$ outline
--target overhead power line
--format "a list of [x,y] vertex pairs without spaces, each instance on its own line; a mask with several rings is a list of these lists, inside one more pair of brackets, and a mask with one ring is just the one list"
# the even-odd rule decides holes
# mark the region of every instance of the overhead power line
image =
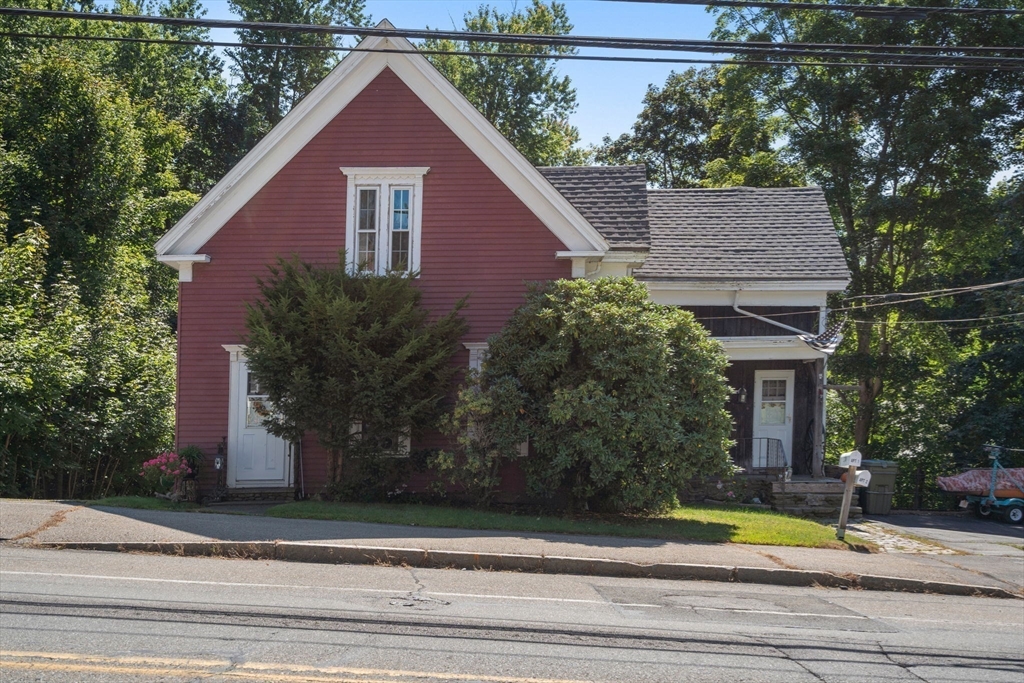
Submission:
[[941,289],[918,292],[905,292],[878,294],[869,294],[846,297],[846,301],[865,298],[887,298],[921,296],[926,295],[941,296],[978,291],[1017,284],[1024,283],[1024,277],[1010,280],[991,283],[953,288]]
[[[1011,318],[1017,318],[1024,315],[1024,312],[1013,313],[1000,315],[984,316],[972,318],[950,319],[914,320],[908,320],[892,322],[880,321],[868,321],[854,320],[855,324],[887,325],[905,325],[928,324],[943,324],[984,321]],[[1024,321],[1016,320],[1007,322],[1006,324],[1016,324]]]
[[[354,36],[358,35],[395,36],[417,39],[436,39],[469,42],[485,42],[536,47],[600,48],[720,53],[743,55],[759,62],[778,61],[786,64],[785,57],[831,60],[838,58],[877,61],[930,68],[953,67],[1020,70],[1024,65],[1024,47],[1002,47],[968,46],[963,47],[795,43],[693,40],[685,39],[645,39],[637,38],[491,33],[421,29],[403,29],[291,24],[134,15],[73,12],[0,7],[0,15],[124,23],[145,23],[178,27],[216,28]],[[546,58],[564,57],[564,55],[526,55],[531,57]]]
[[754,0],[605,0],[607,1],[658,4],[696,5],[720,7],[769,9],[779,11],[830,11],[849,12],[859,17],[870,18],[915,19],[946,15],[993,16],[1008,16],[1024,14],[1024,10],[1013,8],[999,8],[952,6],[939,7],[931,6],[854,4],[799,2],[774,2]]
[[105,36],[70,34],[52,34],[9,32],[0,32],[0,37],[32,39],[108,42],[198,47],[234,47],[252,49],[278,49],[306,51],[365,52],[371,53],[441,55],[517,59],[531,59],[639,63],[690,64],[728,64],[761,66],[867,68],[983,70],[999,69],[1012,70],[1024,70],[1024,59],[1020,66],[1000,66],[916,62],[912,63],[882,62],[783,61],[739,58],[725,59],[698,59],[578,54],[533,55],[507,52],[436,50],[422,49],[410,50],[313,45],[279,44],[166,39],[122,36]]

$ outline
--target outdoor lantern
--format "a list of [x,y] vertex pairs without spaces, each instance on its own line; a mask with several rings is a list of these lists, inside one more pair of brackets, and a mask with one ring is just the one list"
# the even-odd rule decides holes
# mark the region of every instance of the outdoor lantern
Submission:
[[738,399],[739,403],[746,403],[747,397],[747,392],[745,388],[741,388],[738,393]]

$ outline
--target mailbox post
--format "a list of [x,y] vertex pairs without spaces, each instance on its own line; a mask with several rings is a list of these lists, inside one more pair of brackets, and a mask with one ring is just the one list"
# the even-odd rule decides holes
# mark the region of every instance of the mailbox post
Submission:
[[842,541],[845,537],[845,533],[852,501],[853,489],[858,486],[867,486],[870,481],[871,474],[868,470],[858,471],[857,467],[862,463],[862,454],[855,450],[840,456],[839,467],[847,467],[846,480],[839,522],[837,528],[837,538]]

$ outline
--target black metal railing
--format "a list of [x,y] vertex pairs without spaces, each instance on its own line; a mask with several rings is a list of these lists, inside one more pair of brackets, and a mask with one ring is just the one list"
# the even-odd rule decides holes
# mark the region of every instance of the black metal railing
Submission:
[[787,459],[783,443],[780,439],[763,437],[738,440],[732,451],[732,458],[735,464],[749,472],[784,469],[788,467]]

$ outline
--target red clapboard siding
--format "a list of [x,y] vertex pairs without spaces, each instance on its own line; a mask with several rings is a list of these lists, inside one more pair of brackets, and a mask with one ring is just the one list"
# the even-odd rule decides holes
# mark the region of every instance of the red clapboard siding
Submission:
[[[471,327],[465,341],[482,341],[498,330],[522,300],[526,282],[570,277],[571,264],[555,259],[555,252],[566,248],[502,182],[389,70],[385,70],[238,212],[200,251],[210,256],[212,262],[195,266],[192,283],[181,283],[179,293],[179,366],[177,437],[179,447],[195,443],[211,453],[228,432],[229,356],[220,345],[239,343],[243,336],[245,302],[256,297],[255,277],[264,275],[276,256],[295,253],[309,262],[335,263],[345,241],[346,179],[339,166],[431,167],[424,180],[420,285],[427,308],[444,312],[467,293],[470,299],[463,313]],[[304,441],[306,490],[315,492],[326,480],[326,458],[313,437]],[[465,351],[457,361],[465,366],[469,359]]]

